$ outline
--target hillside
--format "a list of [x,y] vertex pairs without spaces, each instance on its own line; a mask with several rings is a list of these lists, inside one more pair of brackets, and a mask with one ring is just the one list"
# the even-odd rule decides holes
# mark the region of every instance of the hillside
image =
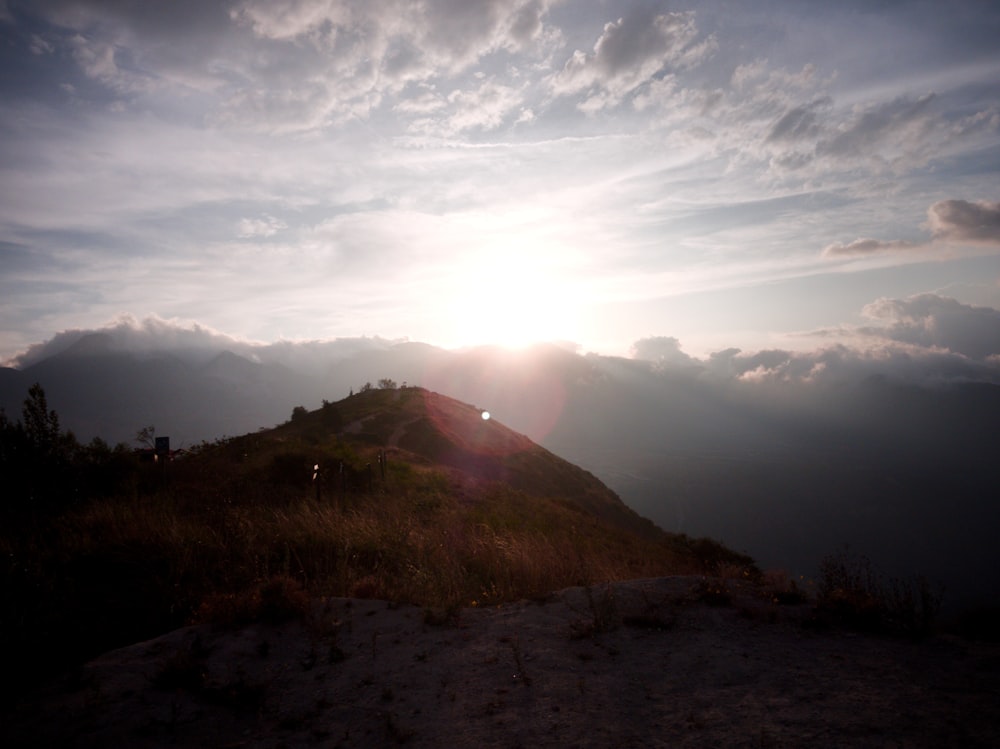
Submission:
[[383,448],[388,460],[400,460],[405,464],[443,467],[466,495],[496,482],[536,497],[559,501],[602,518],[615,526],[652,538],[662,537],[662,533],[649,520],[640,517],[593,475],[571,464],[493,419],[483,419],[483,410],[422,388],[411,387],[403,389],[371,390],[327,406],[327,413],[317,411],[294,423],[270,432],[276,440],[286,440],[293,435],[311,442],[322,451],[323,440],[330,438],[329,423],[341,424],[335,434],[338,441],[354,446],[371,459],[371,448]]
[[361,392],[312,412],[297,407],[290,421],[273,429],[207,443],[172,461],[135,463],[110,484],[120,488],[111,496],[76,497],[48,514],[13,515],[0,534],[2,586],[9,593],[0,623],[2,639],[9,647],[13,686],[103,652],[193,622],[239,623],[265,612],[274,589],[305,598],[332,595],[382,599],[428,607],[449,616],[463,607],[489,605],[545,594],[565,586],[675,574],[711,574],[723,568],[754,573],[753,561],[710,540],[665,533],[629,509],[599,481],[470,406],[418,387]]

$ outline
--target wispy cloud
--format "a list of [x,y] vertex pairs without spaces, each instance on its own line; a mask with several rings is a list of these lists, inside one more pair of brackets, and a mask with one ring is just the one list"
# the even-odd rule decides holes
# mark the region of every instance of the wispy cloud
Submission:
[[858,238],[846,244],[831,244],[824,248],[823,254],[830,257],[839,256],[861,256],[876,253],[905,251],[926,246],[902,240],[880,240],[868,238]]
[[693,66],[708,57],[716,47],[712,37],[695,44],[698,34],[694,12],[657,13],[649,11],[633,13],[606,24],[591,52],[576,50],[551,80],[552,89],[558,95],[585,93],[586,99],[579,104],[586,112],[617,105],[625,97],[645,84],[653,82],[656,75],[673,68]]

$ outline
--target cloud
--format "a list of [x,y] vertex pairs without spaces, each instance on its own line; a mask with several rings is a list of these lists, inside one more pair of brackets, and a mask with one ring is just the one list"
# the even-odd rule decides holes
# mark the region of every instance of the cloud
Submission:
[[856,108],[851,119],[840,125],[832,136],[818,144],[817,149],[820,154],[837,158],[857,158],[874,153],[881,147],[886,146],[905,151],[913,150],[930,128],[932,117],[929,110],[935,94],[928,94],[918,98],[904,96],[888,101]]
[[793,384],[840,388],[846,385],[855,385],[876,378],[923,387],[936,387],[973,382],[1000,384],[1000,362],[990,360],[974,361],[965,356],[948,351],[894,342],[887,342],[865,347],[837,344],[806,352],[775,349],[744,353],[734,348],[713,356],[709,363],[709,374],[732,379],[748,387],[781,384]]
[[589,91],[590,97],[584,107],[599,108],[616,105],[623,98],[644,84],[652,82],[658,74],[670,67],[692,67],[711,55],[715,48],[714,38],[710,38],[697,45],[693,44],[698,35],[694,12],[674,12],[665,14],[635,13],[606,24],[591,53],[576,50],[563,67],[551,80],[551,87],[558,96]]
[[437,92],[434,86],[422,83],[418,90],[407,98],[399,101],[393,106],[393,110],[411,115],[427,115],[439,111],[447,106],[447,100]]
[[7,365],[19,368],[24,368],[69,349],[86,337],[96,334],[101,336],[110,350],[143,353],[176,349],[205,350],[246,349],[249,343],[212,329],[196,322],[183,322],[179,320],[167,320],[153,315],[140,321],[131,315],[123,315],[102,328],[94,329],[69,329],[61,331],[45,342],[32,345],[23,353],[13,358]]
[[869,238],[858,238],[847,244],[834,243],[827,246],[823,249],[822,254],[827,257],[846,256],[864,256],[879,253],[905,251],[926,246],[921,244],[900,240],[880,240]]
[[836,72],[824,76],[812,62],[797,70],[769,69],[766,58],[736,66],[722,105],[715,116],[725,140],[736,148],[736,161],[766,160],[771,176],[781,179],[807,178],[816,186],[819,180],[828,181],[851,176],[857,186],[859,174],[902,174],[938,158],[963,140],[971,141],[989,128],[990,117],[969,117],[966,112],[949,111],[949,102],[934,92],[918,95],[908,93],[890,98],[875,97],[846,109],[832,93],[845,94],[843,87],[834,88]]
[[228,3],[217,0],[179,0],[170,3],[106,2],[99,0],[40,0],[27,9],[21,8],[22,21],[30,15],[39,16],[54,27],[44,40],[46,51],[56,51],[64,44],[84,75],[103,84],[120,96],[140,95],[172,85],[210,89],[218,86],[221,80],[212,68],[228,46],[230,22],[226,10]]
[[822,126],[819,119],[819,114],[830,108],[833,100],[829,97],[822,97],[807,104],[793,107],[785,112],[774,124],[765,139],[769,142],[791,142],[816,138],[822,131]]
[[956,243],[1000,248],[1000,203],[991,203],[986,201],[972,202],[961,200],[944,200],[932,204],[927,211],[928,219],[927,226],[931,231],[931,239],[927,242],[913,242],[902,240],[881,240],[869,238],[860,238],[846,244],[834,243],[823,248],[822,255],[827,257],[872,255],[889,252],[910,251],[929,248],[936,243]]
[[119,68],[115,60],[115,47],[111,43],[91,40],[81,35],[75,35],[72,40],[74,58],[86,76],[103,82],[114,88],[121,89],[127,89],[132,88],[134,84],[127,82],[127,78]]
[[1000,247],[1000,202],[993,203],[982,201],[973,203],[963,200],[945,200],[933,204],[928,210],[928,224],[935,240]]
[[[186,98],[193,88],[212,97],[200,101],[211,108],[203,116],[209,123],[267,133],[301,133],[371,115],[389,96],[396,97],[410,84],[426,83],[458,75],[497,51],[532,55],[555,43],[559,32],[546,26],[549,0],[439,0],[421,4],[400,0],[371,3],[360,0],[255,0],[155,3],[44,0],[30,10],[71,34],[61,40],[70,50],[79,70],[122,98],[169,92]],[[30,46],[36,50],[48,49],[38,40]],[[181,103],[182,108],[192,106],[191,98]]]
[[955,383],[978,382],[1000,384],[1000,310],[964,304],[954,299],[928,293],[901,299],[881,298],[865,306],[861,313],[874,324],[862,326],[846,326],[810,333],[810,337],[832,339],[837,341],[808,351],[775,348],[753,351],[730,348],[713,353],[704,359],[691,358],[681,352],[679,340],[671,337],[650,337],[636,342],[632,348],[634,358],[676,366],[695,365],[702,367],[701,377],[709,381],[742,383],[748,386],[780,383],[805,384],[822,387],[861,383],[873,377],[925,387],[933,387]]
[[242,239],[261,237],[270,237],[275,235],[281,230],[288,228],[285,222],[271,215],[264,215],[260,218],[256,219],[245,218],[241,219],[239,223],[237,236]]
[[954,299],[933,294],[922,294],[904,299],[880,299],[864,307],[863,314],[867,317],[885,324],[879,327],[863,329],[866,334],[929,348],[942,349],[984,362],[1000,353],[1000,310],[963,304]]
[[34,9],[58,25],[82,31],[115,29],[115,33],[134,40],[141,39],[148,42],[158,40],[183,41],[190,38],[216,34],[227,25],[228,0],[175,0],[169,3],[149,3],[125,0],[39,0],[32,3]]
[[277,41],[310,44],[346,70],[370,62],[373,69],[389,74],[391,85],[399,85],[402,80],[419,80],[444,71],[456,74],[491,52],[501,49],[517,50],[525,48],[542,36],[549,3],[541,0],[483,0],[474,3],[461,0],[442,0],[418,4],[402,0],[390,0],[381,3],[290,0],[276,3],[269,0],[248,0],[237,5],[230,14],[234,21],[250,27],[256,36]]
[[[530,121],[530,116],[526,117],[521,92],[515,88],[501,84],[492,78],[482,81],[478,88],[457,89],[451,92],[445,100],[432,95],[424,95],[412,106],[397,107],[400,111],[425,112],[427,116],[414,122],[411,126],[411,131],[432,134],[454,135],[473,130],[488,131],[497,129],[507,122]],[[435,112],[441,112],[444,116],[437,118],[433,116]],[[440,111],[447,108],[447,113]]]
[[648,361],[671,367],[699,365],[699,361],[681,351],[680,343],[676,337],[655,336],[641,339],[633,343],[631,347],[631,355],[633,359]]
[[[863,314],[876,324],[854,328],[842,327],[833,332],[842,340],[810,351],[785,350],[778,348],[751,351],[729,348],[700,359],[685,354],[677,337],[651,336],[636,341],[630,350],[634,361],[654,363],[653,371],[685,371],[707,383],[731,383],[748,387],[789,384],[817,387],[841,387],[847,384],[858,384],[874,377],[926,387],[972,382],[1000,384],[1000,310],[963,304],[953,299],[930,293],[902,299],[881,298],[864,307]],[[22,369],[71,348],[90,334],[98,334],[104,350],[142,354],[169,353],[193,362],[204,362],[223,349],[263,363],[278,363],[315,374],[326,371],[334,362],[364,351],[385,351],[406,340],[364,336],[262,343],[230,335],[193,321],[152,316],[139,320],[127,314],[98,329],[66,329],[43,343],[36,344],[6,364]],[[588,360],[615,361],[595,354],[587,354]]]
[[297,341],[281,340],[266,344],[229,335],[197,322],[151,316],[140,320],[131,315],[124,315],[102,327],[94,329],[70,329],[59,332],[47,341],[33,345],[4,365],[23,369],[48,358],[67,351],[84,339],[97,335],[101,350],[145,355],[166,353],[197,361],[213,357],[221,351],[230,351],[258,362],[283,364],[316,374],[325,371],[331,363],[363,351],[384,350],[404,341],[374,337],[355,337]]
[[508,31],[510,37],[516,45],[522,47],[526,46],[542,34],[544,27],[544,17],[547,12],[547,4],[538,0],[534,0],[525,4],[514,12],[510,18]]
[[32,34],[30,39],[29,48],[33,55],[45,55],[55,52],[55,47],[53,44],[36,34]]
[[229,12],[230,18],[248,24],[257,36],[278,40],[291,40],[297,37],[326,36],[335,40],[341,29],[350,25],[354,20],[355,13],[352,4],[326,0],[322,1],[308,0],[285,0],[276,2],[238,2]]

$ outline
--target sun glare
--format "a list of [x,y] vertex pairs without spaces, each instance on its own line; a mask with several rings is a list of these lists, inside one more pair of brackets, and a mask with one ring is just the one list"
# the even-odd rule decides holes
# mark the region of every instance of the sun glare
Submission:
[[454,338],[459,345],[493,344],[518,349],[541,341],[572,340],[576,334],[574,322],[579,304],[568,281],[560,277],[558,268],[540,252],[535,256],[522,251],[514,253],[497,253],[468,262],[456,277],[457,288],[450,309],[450,323]]

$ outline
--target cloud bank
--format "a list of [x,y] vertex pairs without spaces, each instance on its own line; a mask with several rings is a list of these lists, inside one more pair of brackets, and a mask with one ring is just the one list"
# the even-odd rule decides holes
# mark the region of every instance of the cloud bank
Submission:
[[[750,352],[732,346],[699,358],[686,354],[678,337],[652,336],[635,341],[630,350],[631,360],[652,365],[659,371],[744,383],[784,383],[835,386],[861,382],[872,377],[885,377],[892,381],[930,387],[969,382],[1000,384],[1000,310],[964,304],[952,298],[927,293],[901,299],[880,298],[864,306],[860,313],[872,323],[811,332],[815,336],[837,339],[833,343],[808,351],[772,348]],[[65,330],[44,343],[37,343],[5,364],[22,370],[87,342],[84,351],[93,353],[97,340],[101,351],[146,355],[170,352],[202,360],[226,350],[257,362],[284,364],[315,375],[348,358],[367,352],[386,352],[409,341],[377,337],[356,337],[267,343],[237,338],[196,322],[125,316],[101,328]],[[554,343],[557,347],[585,358],[577,344]]]
[[864,381],[872,377],[884,377],[896,382],[928,386],[973,382],[1000,384],[1000,310],[963,304],[954,299],[932,294],[922,294],[904,299],[879,299],[865,306],[861,314],[879,324],[847,327],[825,333],[840,340],[836,343],[810,351],[773,349],[751,352],[730,348],[713,353],[703,360],[690,357],[681,351],[679,341],[672,337],[652,337],[639,340],[633,345],[632,354],[635,359],[651,362],[665,368],[682,369],[696,364],[709,376],[749,383],[808,383],[825,386],[837,386]]

